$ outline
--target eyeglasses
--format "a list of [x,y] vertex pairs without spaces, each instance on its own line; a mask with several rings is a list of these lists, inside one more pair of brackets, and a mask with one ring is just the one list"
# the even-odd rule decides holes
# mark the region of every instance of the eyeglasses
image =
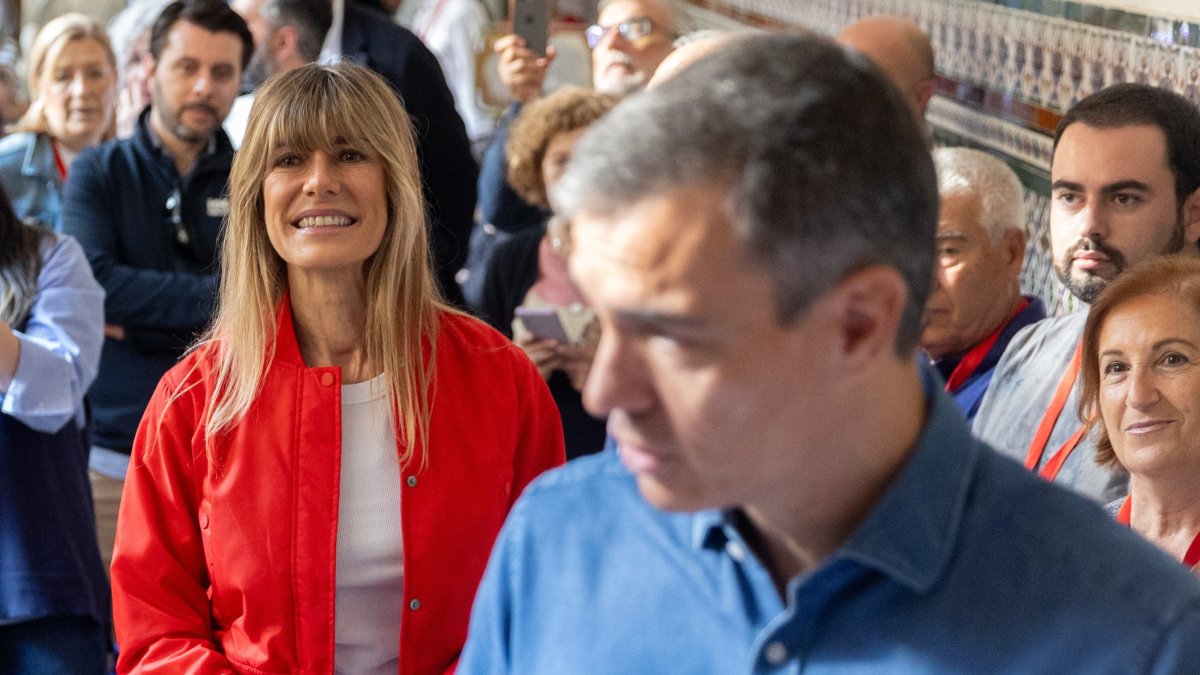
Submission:
[[585,34],[589,48],[595,49],[606,36],[615,30],[627,41],[635,41],[648,36],[654,31],[654,25],[651,19],[647,17],[637,17],[609,26],[604,26],[597,24],[593,24],[586,29]]

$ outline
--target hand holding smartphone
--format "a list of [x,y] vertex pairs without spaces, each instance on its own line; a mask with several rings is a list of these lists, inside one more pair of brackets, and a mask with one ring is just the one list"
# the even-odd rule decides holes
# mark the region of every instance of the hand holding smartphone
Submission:
[[537,339],[549,339],[564,343],[570,343],[571,341],[557,311],[552,308],[531,308],[522,306],[515,309],[515,316],[520,319],[526,330]]

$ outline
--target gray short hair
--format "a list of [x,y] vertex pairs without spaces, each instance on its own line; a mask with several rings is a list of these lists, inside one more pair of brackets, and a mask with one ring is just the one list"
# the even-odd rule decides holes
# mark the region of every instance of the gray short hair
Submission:
[[266,0],[260,9],[260,13],[270,28],[272,34],[281,27],[286,25],[291,26],[296,30],[298,40],[297,49],[301,56],[308,62],[316,61],[320,56],[324,41],[332,23],[332,6],[329,0]]
[[1025,231],[1025,219],[1022,187],[1019,179],[1013,170],[1001,160],[985,152],[967,148],[953,147],[935,149],[933,156],[938,176],[939,193],[942,197],[963,192],[976,194],[980,197],[982,225],[988,233],[993,243],[1000,243],[1008,230]]
[[816,35],[748,35],[651,90],[628,97],[581,138],[567,171],[552,190],[554,210],[568,219],[581,212],[604,217],[644,199],[686,186],[717,182],[729,185],[729,210],[738,236],[748,252],[773,278],[777,314],[781,323],[791,323],[810,303],[859,269],[879,264],[897,269],[907,282],[910,295],[896,343],[898,353],[908,354],[920,336],[923,307],[931,284],[938,203],[935,174],[925,138],[908,104],[877,68],[863,57]]

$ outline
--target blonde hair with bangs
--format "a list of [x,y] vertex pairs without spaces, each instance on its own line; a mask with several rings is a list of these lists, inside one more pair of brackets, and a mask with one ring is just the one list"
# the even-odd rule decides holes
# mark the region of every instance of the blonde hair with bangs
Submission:
[[428,432],[438,313],[451,310],[442,302],[431,274],[422,188],[411,122],[390,86],[370,70],[348,62],[331,65],[310,64],[269,79],[260,89],[250,115],[244,142],[233,163],[230,179],[230,212],[221,246],[221,278],[215,319],[203,341],[215,344],[215,380],[205,416],[210,439],[239,422],[260,392],[267,364],[273,359],[277,331],[275,310],[287,288],[286,264],[270,244],[266,229],[262,186],[273,157],[281,146],[306,151],[329,150],[339,140],[359,144],[378,157],[384,169],[389,221],[379,249],[364,262],[367,307],[365,346],[368,362],[382,365],[396,417],[397,431],[405,445],[401,463],[412,461],[419,443],[421,466],[427,463]]
[[[118,79],[116,58],[110,40],[103,24],[95,18],[79,13],[69,13],[51,20],[39,31],[30,50],[28,80],[31,103],[28,109],[15,125],[15,130],[40,134],[50,134],[40,90],[42,74],[49,68],[53,68],[65,47],[74,41],[91,40],[99,44],[105,51],[109,65],[114,75],[114,88]],[[103,134],[102,141],[111,138],[115,135],[115,114],[111,114],[110,123]]]

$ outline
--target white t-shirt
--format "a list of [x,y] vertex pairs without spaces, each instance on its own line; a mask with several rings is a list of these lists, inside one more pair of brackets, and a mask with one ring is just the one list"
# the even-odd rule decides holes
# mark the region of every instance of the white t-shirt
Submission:
[[399,666],[399,640],[403,598],[403,549],[400,522],[400,493],[401,479],[396,439],[385,378],[381,375],[367,382],[342,386],[342,447],[336,559],[335,640],[335,674],[397,674]]

